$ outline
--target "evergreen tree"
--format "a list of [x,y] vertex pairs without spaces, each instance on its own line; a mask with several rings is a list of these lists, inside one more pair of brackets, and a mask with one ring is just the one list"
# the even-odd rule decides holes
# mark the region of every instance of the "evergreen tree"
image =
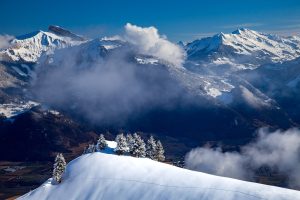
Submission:
[[156,144],[156,151],[155,160],[159,161],[161,162],[165,160],[164,151],[164,149],[160,141],[158,140]]
[[87,147],[84,147],[84,149],[83,154],[87,154]]
[[113,150],[115,151],[117,155],[122,155],[126,153],[127,151],[128,153],[128,147],[127,143],[126,138],[123,134],[122,132],[121,134],[119,134],[117,135],[115,140],[117,144],[117,147]]
[[153,137],[154,136],[149,136],[151,137],[147,140],[146,151],[146,156],[151,159],[154,160],[155,160],[156,148],[156,143]]
[[89,144],[88,149],[87,147],[86,153],[92,153],[96,151],[96,146],[93,144]]
[[100,134],[99,138],[96,145],[96,150],[99,151],[100,151],[106,148],[107,147],[107,143],[103,134]]
[[145,144],[141,137],[137,134],[135,132],[133,136],[134,142],[132,148],[132,155],[136,157],[145,157],[146,155],[146,149]]
[[128,152],[132,155],[133,146],[134,142],[134,139],[132,135],[131,134],[127,134],[126,138],[128,146]]
[[60,153],[58,153],[55,159],[54,167],[53,172],[53,179],[58,183],[60,183],[62,180],[62,176],[64,172],[66,167],[66,163],[64,158],[62,154]]

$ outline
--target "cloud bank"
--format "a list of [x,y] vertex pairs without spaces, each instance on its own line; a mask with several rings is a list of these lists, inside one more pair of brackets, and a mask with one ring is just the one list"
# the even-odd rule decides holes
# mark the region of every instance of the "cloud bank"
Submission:
[[167,40],[165,36],[159,35],[158,30],[153,26],[145,28],[134,25],[127,23],[125,26],[125,33],[124,37],[126,41],[130,42],[141,54],[144,54],[154,56],[173,64],[177,66],[180,66],[184,63],[185,53],[183,49],[177,45]]
[[196,148],[191,151],[186,155],[185,160],[185,164],[188,169],[204,172],[216,175],[223,176],[240,179],[244,179],[244,180],[248,178],[248,171],[244,169],[245,160],[239,153],[235,152],[225,152],[224,154],[220,148],[215,149],[205,148]]
[[217,175],[224,176],[246,180],[253,180],[256,169],[257,170],[261,167],[266,166],[283,174],[288,178],[288,183],[290,187],[300,187],[300,129],[290,129],[286,131],[280,131],[270,132],[266,129],[260,129],[258,133],[258,137],[252,142],[242,147],[240,153],[236,152],[224,152],[219,148],[215,149],[207,148],[198,148],[194,149],[187,154],[185,158],[186,167],[190,169],[209,173]]

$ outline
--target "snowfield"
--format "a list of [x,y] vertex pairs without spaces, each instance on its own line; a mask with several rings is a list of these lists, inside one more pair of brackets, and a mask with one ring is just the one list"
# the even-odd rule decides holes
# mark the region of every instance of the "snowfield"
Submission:
[[[51,178],[38,188],[18,198],[24,200],[34,200],[51,199],[55,200],[78,199],[82,200],[86,199],[91,200],[95,199],[112,200],[128,199],[129,200],[164,200],[168,199],[173,200],[195,199],[200,200],[212,200],[216,199],[229,200],[255,200],[259,199],[268,200],[295,200],[300,199],[300,192],[277,187],[242,181],[234,179],[216,176],[180,168],[170,165],[158,162],[145,158],[137,158],[126,156],[120,156],[104,153],[96,152],[89,154],[85,154],[70,162],[67,166],[62,183],[57,185],[52,183]],[[115,145],[113,142],[108,145]]]

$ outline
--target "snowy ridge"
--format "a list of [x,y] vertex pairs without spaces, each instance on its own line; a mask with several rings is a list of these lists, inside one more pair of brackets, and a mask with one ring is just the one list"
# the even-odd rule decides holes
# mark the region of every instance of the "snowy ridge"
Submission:
[[212,200],[214,199],[233,200],[255,200],[259,199],[286,200],[295,200],[300,199],[300,192],[281,188],[216,176],[184,169],[161,163],[145,158],[137,158],[126,156],[119,156],[97,152],[83,155],[69,163],[65,172],[62,183],[54,185],[51,178],[38,188],[22,196],[18,199],[28,199],[32,200],[49,199],[87,199],[91,200],[96,199],[110,200],[119,199],[137,200],[162,199],[178,199],[182,200],[187,199]]
[[56,49],[64,48],[70,46],[78,45],[84,42],[84,40],[77,40],[79,36],[75,37],[58,35],[53,32],[37,31],[32,33],[21,36],[16,38],[11,41],[11,46],[7,49],[0,51],[0,55],[5,61],[12,62],[37,62],[39,58],[44,52],[51,53]]
[[39,103],[31,101],[27,101],[29,102],[21,102],[18,104],[14,103],[4,104],[0,104],[0,115],[2,115],[6,117],[7,118],[11,118],[23,113],[29,110],[34,107],[39,105]]
[[[239,77],[233,74],[239,71],[250,69],[252,70],[266,64],[281,63],[292,60],[300,57],[300,38],[296,36],[286,37],[262,33],[247,29],[241,28],[229,34],[220,33],[213,36],[197,40],[186,44],[180,43],[185,49],[187,53],[187,59],[184,67],[193,74],[193,77],[197,77],[197,81],[192,81],[190,85],[197,88],[201,87],[205,95],[215,98],[226,104],[233,102],[234,98],[231,93],[232,89],[241,90],[240,92],[245,94],[248,97],[253,95],[248,95],[244,92],[251,89],[252,86],[244,81],[239,80]],[[253,100],[262,106],[270,106],[269,102],[263,103],[268,97],[261,95],[260,91],[256,88],[251,101],[246,100],[249,104],[253,104]],[[289,85],[293,86],[294,81]],[[295,79],[295,83],[297,83],[297,79]]]
[[226,34],[222,33],[215,35],[212,37],[205,38],[188,43],[185,48],[190,59],[201,61],[202,59],[206,59],[210,62],[208,64],[220,65],[225,64],[232,65],[239,69],[253,69],[265,63],[276,63],[294,59],[300,56],[300,38],[296,36],[290,37],[283,37],[275,35],[262,33],[247,29],[242,28],[235,31],[230,34]]

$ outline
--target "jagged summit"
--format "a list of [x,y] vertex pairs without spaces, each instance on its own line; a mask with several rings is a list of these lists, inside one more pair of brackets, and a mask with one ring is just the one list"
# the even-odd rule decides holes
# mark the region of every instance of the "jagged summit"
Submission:
[[73,40],[84,41],[85,39],[85,38],[75,34],[70,31],[63,28],[59,26],[54,25],[50,25],[48,28],[49,31],[57,35],[63,36],[65,37],[69,37],[73,39]]
[[246,28],[238,28],[238,29],[232,32],[232,34],[242,34],[246,32],[254,32],[256,31]]

